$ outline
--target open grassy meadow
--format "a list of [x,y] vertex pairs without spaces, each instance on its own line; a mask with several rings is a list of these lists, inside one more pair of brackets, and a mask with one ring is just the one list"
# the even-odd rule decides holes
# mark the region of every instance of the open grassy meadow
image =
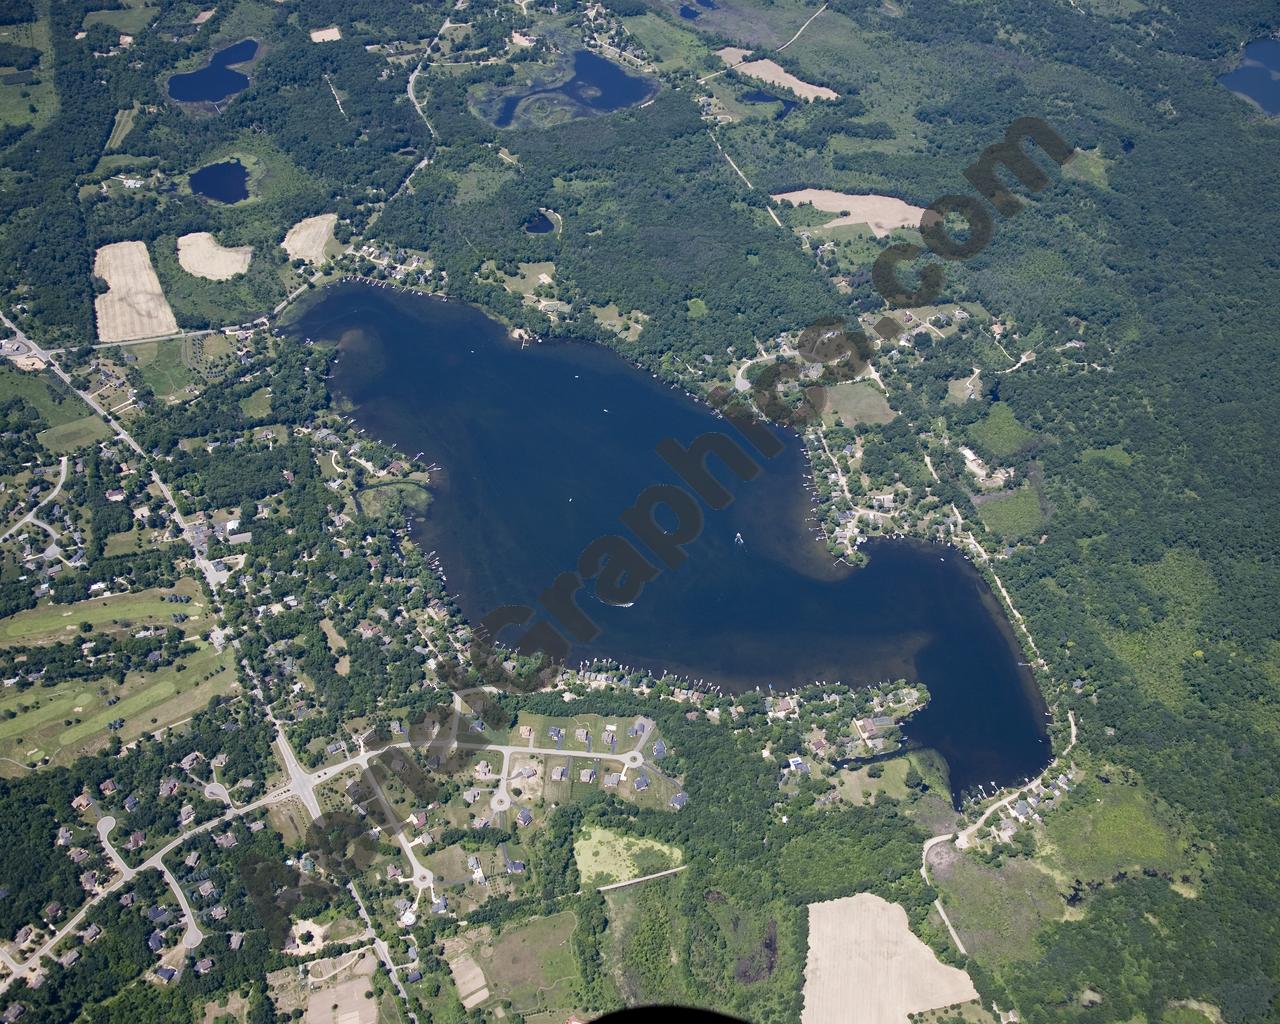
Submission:
[[1046,849],[1044,855],[1046,863],[1069,878],[1104,881],[1123,871],[1135,871],[1146,868],[1177,875],[1189,866],[1185,841],[1180,838],[1166,810],[1161,809],[1154,798],[1144,787],[1115,781],[1108,785],[1092,781],[1079,788],[1068,806],[1045,816]]
[[985,417],[970,427],[969,432],[974,440],[997,457],[1008,457],[1018,452],[1032,440],[1035,435],[1018,422],[1010,406],[1002,402],[995,402]]
[[629,836],[601,827],[592,827],[583,830],[575,839],[574,854],[584,886],[599,886],[655,873],[678,866],[683,858],[679,849],[648,838]]
[[1037,533],[1043,525],[1044,519],[1038,495],[1035,489],[1028,486],[1012,492],[995,495],[983,500],[978,507],[980,518],[988,530],[1006,539],[1016,539],[1029,537]]
[[881,424],[890,422],[896,415],[881,391],[868,381],[850,381],[826,389],[827,406],[823,413],[824,422],[831,426],[838,422],[846,426],[858,424]]
[[[173,613],[180,612],[190,617],[181,627],[189,637],[205,625],[206,606],[199,584],[184,578],[171,588],[157,588],[115,596],[95,598],[67,605],[47,603],[0,620],[0,645],[29,645],[71,639],[85,621],[103,632],[120,633],[151,625],[169,626]],[[192,598],[187,604],[176,604],[163,600],[170,593]]]

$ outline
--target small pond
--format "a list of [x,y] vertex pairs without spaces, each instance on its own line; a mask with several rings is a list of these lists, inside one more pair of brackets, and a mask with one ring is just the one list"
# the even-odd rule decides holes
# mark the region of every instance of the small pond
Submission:
[[527,233],[534,234],[544,234],[554,231],[554,224],[544,211],[539,210],[537,213],[524,223],[524,229]]
[[206,67],[194,72],[173,75],[168,82],[168,93],[171,98],[180,102],[219,102],[245,89],[250,81],[248,76],[232,68],[253,59],[258,49],[257,40],[245,39],[215,53]]
[[189,178],[190,187],[194,193],[223,203],[236,203],[249,197],[247,184],[248,170],[237,158],[206,166],[195,172]]
[[765,104],[780,103],[782,108],[775,114],[775,119],[780,120],[784,118],[799,105],[799,101],[780,97],[766,91],[758,89],[754,89],[743,93],[742,98],[745,102],[756,104]]
[[1280,114],[1280,39],[1268,38],[1254,41],[1246,45],[1239,65],[1233,70],[1219,77],[1218,82],[1237,95],[1253,103],[1265,113],[1274,116]]
[[686,4],[682,4],[679,9],[679,14],[681,18],[688,20],[694,20],[700,17],[700,13],[697,9]]

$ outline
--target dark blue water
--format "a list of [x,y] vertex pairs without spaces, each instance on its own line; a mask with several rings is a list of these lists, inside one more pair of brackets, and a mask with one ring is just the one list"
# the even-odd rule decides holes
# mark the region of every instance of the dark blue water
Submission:
[[777,96],[763,90],[754,89],[742,94],[742,99],[747,102],[760,104],[781,103],[782,107],[775,116],[776,121],[784,118],[799,105],[799,101],[792,100]]
[[521,102],[531,97],[559,95],[572,101],[579,117],[594,113],[607,113],[642,102],[652,96],[655,90],[654,84],[645,78],[629,74],[619,66],[587,50],[580,50],[574,53],[574,75],[567,83],[550,89],[534,88],[518,94],[505,97],[494,122],[497,127],[510,127]]
[[215,53],[206,67],[195,72],[173,75],[168,82],[168,91],[171,98],[181,102],[219,102],[241,91],[249,85],[250,78],[231,67],[251,60],[257,52],[258,44],[254,39],[246,39],[225,48]]
[[679,14],[681,18],[688,20],[695,20],[700,17],[700,12],[694,8],[684,4],[679,7]]
[[234,203],[248,198],[247,177],[247,170],[236,158],[204,167],[192,174],[189,179],[190,187],[194,193],[225,203]]
[[524,227],[525,231],[532,234],[544,234],[553,231],[554,225],[550,218],[543,211],[538,211],[535,215],[525,222]]
[[718,9],[718,5],[712,0],[694,0],[698,5],[706,9],[714,10]]
[[1218,81],[1232,92],[1250,99],[1268,115],[1280,115],[1280,39],[1267,38],[1246,44],[1240,65],[1234,70],[1219,77]]
[[[332,384],[354,404],[354,418],[371,434],[444,469],[431,480],[436,499],[417,540],[440,556],[451,590],[473,622],[506,603],[539,605],[538,596],[560,573],[574,569],[586,544],[608,533],[627,533],[617,518],[651,484],[680,482],[654,450],[659,439],[672,436],[685,445],[706,431],[733,431],[707,408],[625,363],[605,348],[586,344],[519,345],[508,341],[504,327],[470,306],[358,285],[338,285],[320,294],[295,327],[299,335],[342,342]],[[792,687],[824,678],[858,685],[902,678],[924,680],[934,700],[910,725],[911,742],[935,749],[949,761],[953,793],[992,782],[1018,782],[1046,763],[1045,708],[1020,659],[1007,622],[981,576],[964,558],[945,546],[903,541],[871,544],[869,567],[855,571],[836,567],[806,526],[806,460],[800,442],[791,436],[776,458],[757,457],[763,472],[748,483],[722,474],[735,499],[725,511],[707,511],[703,533],[687,546],[688,562],[650,581],[631,607],[608,606],[584,590],[578,604],[603,631],[592,642],[576,644],[573,658],[603,657],[705,679],[738,691],[758,686]]]

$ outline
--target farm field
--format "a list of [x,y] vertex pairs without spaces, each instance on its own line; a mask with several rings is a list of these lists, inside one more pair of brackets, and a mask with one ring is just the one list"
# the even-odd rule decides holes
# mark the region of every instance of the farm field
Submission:
[[652,874],[678,866],[683,858],[679,849],[649,838],[629,836],[599,827],[592,827],[583,830],[574,841],[574,854],[584,887],[604,885]]
[[751,51],[735,47],[725,47],[715,52],[736,73],[762,81],[767,84],[784,88],[807,101],[839,99],[839,94],[831,89],[806,82],[789,72],[772,59],[745,60]]
[[941,963],[933,952],[911,932],[904,908],[864,892],[856,896],[809,905],[809,949],[806,967],[802,1024],[835,1024],[853,1019],[870,1024],[899,1024],[911,1013],[977,999],[973,983],[963,971]]
[[271,973],[267,977],[271,997],[278,1010],[287,1015],[298,1012],[304,1024],[378,1024],[378,1001],[367,997],[378,962],[374,949],[366,947],[327,959],[313,961],[306,967],[304,977],[299,977],[298,968],[292,966]]
[[796,206],[809,203],[817,210],[838,215],[823,222],[822,226],[827,229],[843,225],[867,225],[877,237],[883,237],[898,228],[917,228],[925,211],[892,196],[847,194],[825,189],[807,188],[773,195],[773,199]]
[[99,340],[105,342],[129,340],[175,334],[178,330],[177,322],[161,288],[145,244],[140,241],[111,243],[99,249],[94,261],[94,274],[106,282],[109,290],[95,299]]
[[248,271],[252,256],[252,246],[243,246],[228,248],[221,245],[210,232],[196,232],[180,236],[177,241],[179,262],[183,269],[195,276],[214,281],[224,281]]
[[513,1011],[523,1017],[538,1013],[556,1013],[562,1020],[575,1010],[575,988],[579,975],[570,939],[576,924],[575,914],[567,911],[505,929],[496,939],[485,929],[449,952],[449,960],[464,1007],[483,1005],[488,998],[495,995],[510,1001]]
[[337,220],[337,214],[322,214],[304,219],[291,227],[285,236],[282,245],[291,259],[302,259],[312,264],[319,264],[325,261],[327,247],[333,239],[333,230]]

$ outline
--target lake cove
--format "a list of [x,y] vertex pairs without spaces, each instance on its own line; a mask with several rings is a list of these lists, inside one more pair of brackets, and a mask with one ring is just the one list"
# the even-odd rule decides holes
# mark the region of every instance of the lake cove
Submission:
[[1239,65],[1233,70],[1219,77],[1218,81],[1232,92],[1250,101],[1268,115],[1280,115],[1280,39],[1268,38],[1254,41],[1246,45]]
[[[688,488],[654,451],[668,436],[686,445],[707,431],[734,431],[705,406],[634,368],[600,345],[569,343],[521,346],[509,340],[505,328],[473,307],[353,283],[320,292],[291,328],[301,336],[340,344],[332,385],[368,433],[443,469],[431,478],[436,500],[416,539],[440,558],[449,588],[473,622],[506,603],[539,607],[538,595],[561,573],[575,568],[584,546],[607,533],[630,535],[617,519],[648,486],[666,483]],[[1038,771],[1049,757],[1044,707],[998,604],[975,567],[947,546],[884,540],[867,546],[871,564],[857,571],[835,566],[805,522],[807,460],[798,438],[787,437],[781,455],[756,459],[762,472],[746,483],[712,465],[736,499],[724,511],[705,510],[705,528],[687,547],[687,562],[656,577],[629,608],[604,605],[587,585],[577,603],[602,630],[592,642],[575,645],[570,662],[596,657],[685,675],[737,691],[771,685],[780,690],[823,679],[861,685],[901,678],[925,681],[934,699],[907,727],[911,743],[937,750],[949,763],[953,795],[990,783],[1015,783]]]
[[189,183],[193,193],[224,203],[231,204],[248,198],[247,178],[248,170],[237,158],[204,167],[190,175]]
[[500,128],[512,127],[518,116],[522,122],[547,118],[550,111],[565,110],[571,118],[611,112],[640,103],[650,98],[656,90],[656,85],[647,78],[630,74],[618,65],[587,50],[578,50],[573,55],[572,76],[561,84],[550,87],[537,83],[520,92],[502,97],[493,116],[493,123]]
[[233,66],[253,60],[258,50],[258,42],[252,39],[245,39],[215,53],[207,66],[195,72],[176,74],[169,79],[167,87],[170,98],[180,102],[204,102],[217,103],[245,89],[250,81],[248,76],[239,71],[233,70]]

